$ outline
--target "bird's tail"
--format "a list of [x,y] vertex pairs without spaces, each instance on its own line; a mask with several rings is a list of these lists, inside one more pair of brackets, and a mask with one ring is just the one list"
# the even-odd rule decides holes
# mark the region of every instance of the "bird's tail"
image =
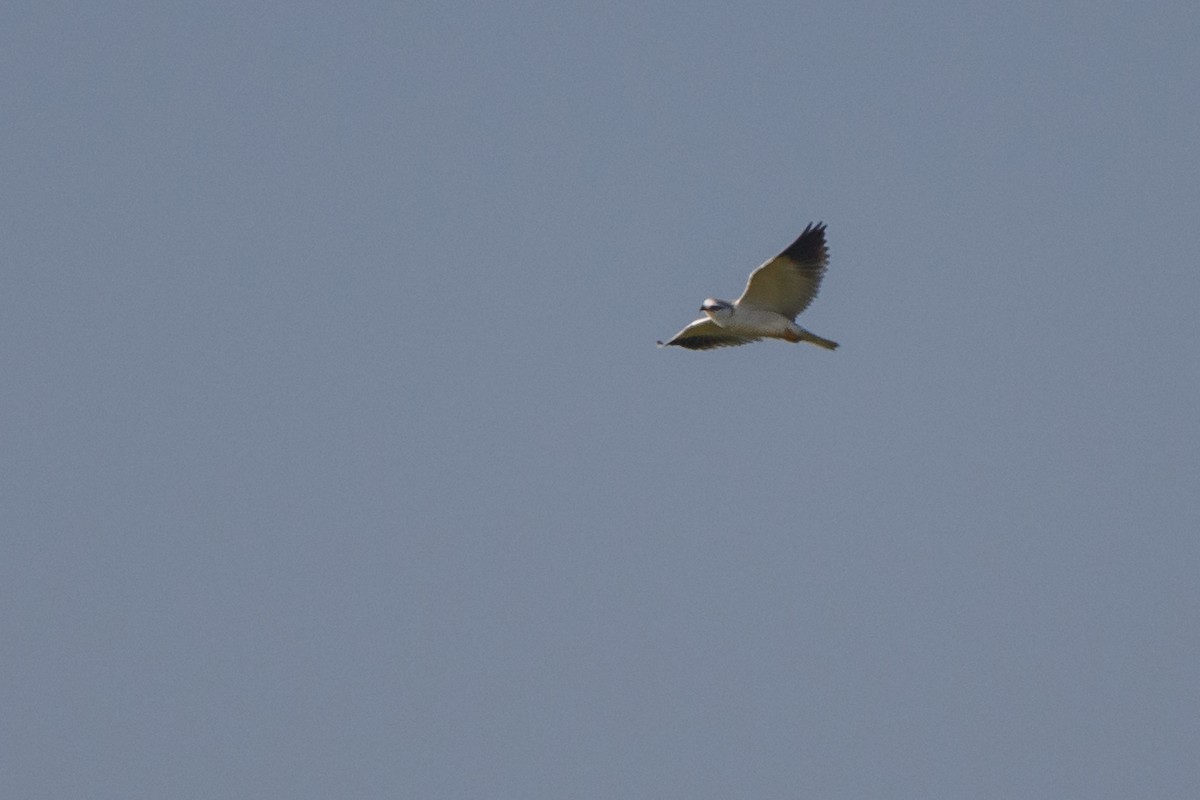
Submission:
[[801,329],[800,340],[809,342],[813,344],[831,351],[834,350],[839,346],[837,342],[832,341],[816,335],[806,330]]

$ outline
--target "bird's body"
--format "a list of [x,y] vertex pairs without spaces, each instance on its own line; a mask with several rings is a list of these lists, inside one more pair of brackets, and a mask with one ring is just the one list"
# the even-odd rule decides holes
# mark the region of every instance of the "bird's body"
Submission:
[[825,224],[808,225],[791,246],[753,272],[741,297],[734,302],[708,298],[701,307],[704,317],[694,321],[664,344],[694,349],[707,349],[745,344],[765,338],[776,338],[791,342],[806,341],[833,351],[838,344],[811,333],[794,322],[796,316],[808,306],[815,297],[828,262],[828,251],[824,239]]

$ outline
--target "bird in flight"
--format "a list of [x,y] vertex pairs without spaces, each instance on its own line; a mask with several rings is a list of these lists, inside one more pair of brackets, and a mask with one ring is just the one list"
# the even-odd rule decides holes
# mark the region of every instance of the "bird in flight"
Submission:
[[789,247],[754,270],[741,296],[734,302],[710,298],[705,300],[700,310],[706,315],[692,322],[667,342],[658,342],[659,346],[677,346],[697,350],[747,344],[765,338],[776,338],[795,343],[805,341],[830,350],[837,348],[837,343],[816,335],[797,325],[794,320],[815,298],[828,263],[828,251],[825,240],[825,224],[810,224]]

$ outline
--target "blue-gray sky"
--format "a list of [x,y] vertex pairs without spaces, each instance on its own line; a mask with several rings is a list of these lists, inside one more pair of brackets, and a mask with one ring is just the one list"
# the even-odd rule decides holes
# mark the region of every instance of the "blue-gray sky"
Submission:
[[[1196,227],[1200,224],[1200,9],[1194,2],[689,4],[9,2],[0,13],[2,484],[0,768],[6,796],[26,798],[964,798],[1200,797],[1200,374]],[[843,345],[836,353],[776,342],[706,353],[656,349],[710,296],[736,297],[748,272],[816,219],[827,222],[832,267],[803,324]]]

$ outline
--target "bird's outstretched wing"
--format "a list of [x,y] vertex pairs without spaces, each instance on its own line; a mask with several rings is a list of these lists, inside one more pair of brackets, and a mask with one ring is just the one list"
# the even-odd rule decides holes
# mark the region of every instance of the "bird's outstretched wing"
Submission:
[[736,302],[737,306],[749,306],[774,311],[794,320],[816,297],[828,263],[828,251],[825,240],[825,224],[817,223],[808,225],[796,241],[776,257],[764,263],[751,274],[744,292]]
[[699,350],[741,345],[759,341],[758,337],[750,338],[734,335],[706,317],[692,322],[667,342],[657,342],[661,346],[679,346],[690,349]]

